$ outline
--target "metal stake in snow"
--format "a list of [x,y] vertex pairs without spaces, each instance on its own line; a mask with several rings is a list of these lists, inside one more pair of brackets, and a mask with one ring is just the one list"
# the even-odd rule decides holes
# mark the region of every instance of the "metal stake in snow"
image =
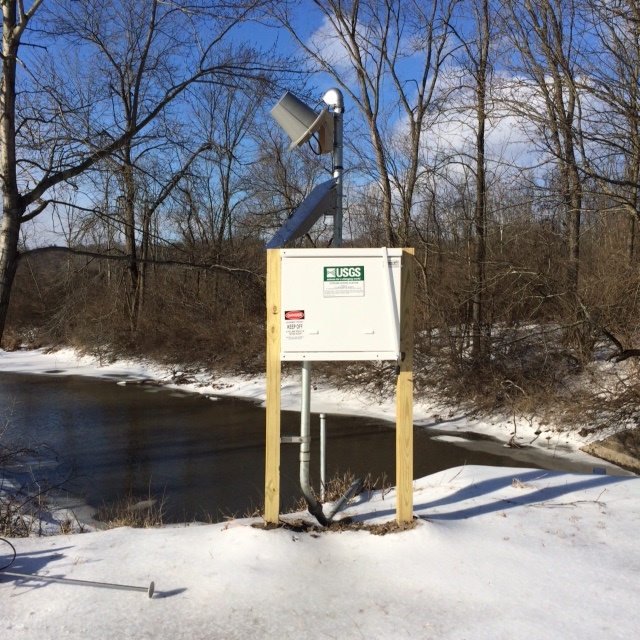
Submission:
[[0,576],[5,575],[31,580],[41,580],[61,583],[112,589],[146,592],[149,598],[153,596],[155,587],[153,580],[148,587],[141,587],[109,583],[80,580],[64,578],[58,578],[33,574],[24,574],[5,571],[1,571]]

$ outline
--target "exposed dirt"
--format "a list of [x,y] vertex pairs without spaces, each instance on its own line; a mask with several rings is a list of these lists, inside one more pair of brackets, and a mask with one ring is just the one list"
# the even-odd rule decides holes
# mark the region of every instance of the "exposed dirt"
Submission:
[[592,443],[584,446],[582,450],[590,454],[634,472],[640,473],[640,428],[635,428],[622,431],[601,441]]
[[410,530],[416,527],[417,521],[415,517],[412,522],[406,523],[399,523],[394,521],[373,525],[351,520],[349,517],[342,520],[334,522],[326,528],[316,523],[302,519],[280,520],[277,524],[269,523],[253,524],[255,528],[270,530],[278,528],[283,528],[298,533],[310,533],[316,537],[322,533],[350,531],[368,531],[374,535],[383,535]]

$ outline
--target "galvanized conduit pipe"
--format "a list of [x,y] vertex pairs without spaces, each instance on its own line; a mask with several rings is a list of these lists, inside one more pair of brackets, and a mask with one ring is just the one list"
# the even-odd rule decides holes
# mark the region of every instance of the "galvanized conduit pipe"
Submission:
[[301,489],[308,506],[309,511],[318,521],[323,526],[328,526],[330,523],[325,516],[322,509],[322,505],[318,503],[314,496],[310,486],[309,472],[310,454],[310,416],[311,364],[308,360],[302,363],[301,396],[301,427],[300,450],[299,458],[300,462],[300,481]]
[[308,506],[309,511],[323,527],[330,525],[333,518],[338,512],[344,508],[349,500],[362,487],[362,479],[355,480],[347,491],[331,510],[328,516],[324,514],[322,506],[315,498],[311,489],[309,475],[310,451],[310,418],[311,364],[308,360],[302,363],[301,423],[300,452],[300,479],[301,489]]
[[326,414],[321,413],[320,416],[320,470],[321,492],[321,500],[324,502],[326,498]]

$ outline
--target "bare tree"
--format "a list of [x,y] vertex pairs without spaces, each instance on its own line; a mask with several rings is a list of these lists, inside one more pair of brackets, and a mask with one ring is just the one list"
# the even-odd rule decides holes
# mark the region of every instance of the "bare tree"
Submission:
[[[261,74],[267,65],[247,47],[231,45],[228,34],[260,4],[260,0],[225,2],[162,2],[158,0],[123,2],[114,0],[98,3],[88,0],[59,0],[45,8],[41,0],[36,0],[26,9],[22,0],[3,0],[3,23],[0,146],[3,211],[0,235],[0,337],[4,331],[11,290],[19,258],[18,245],[21,225],[42,213],[51,203],[49,192],[61,183],[72,182],[95,165],[144,135],[196,82],[233,83]],[[39,44],[23,42],[35,24]]]
[[475,160],[474,165],[475,187],[475,200],[473,210],[474,235],[472,239],[473,254],[472,259],[472,357],[474,364],[478,365],[485,361],[489,351],[488,337],[485,328],[486,266],[487,246],[487,184],[485,151],[487,122],[490,110],[488,103],[491,78],[491,67],[490,54],[497,40],[494,24],[494,13],[488,0],[469,0],[461,6],[468,11],[468,15],[464,12],[459,26],[454,29],[463,56],[456,55],[462,70],[472,81],[471,85],[463,79],[461,85],[464,92],[473,94],[473,126],[475,130]]
[[267,83],[255,83],[246,88],[232,87],[219,88],[210,86],[204,87],[197,93],[193,111],[193,119],[196,128],[206,133],[211,143],[209,151],[199,158],[194,168],[189,186],[189,197],[197,201],[201,215],[194,222],[197,226],[197,236],[210,253],[210,258],[216,260],[222,255],[224,244],[232,246],[238,223],[246,213],[246,203],[254,189],[253,184],[256,167],[256,157],[260,153],[253,138],[256,129],[260,127],[259,115],[268,89]]
[[420,164],[422,135],[439,112],[442,97],[439,93],[438,75],[448,53],[447,45],[449,18],[457,0],[431,0],[427,2],[399,0],[312,0],[312,4],[324,20],[324,27],[309,41],[300,37],[296,28],[295,15],[284,7],[277,6],[276,16],[290,32],[318,69],[330,74],[355,104],[363,117],[370,140],[372,157],[363,154],[364,146],[352,139],[354,149],[380,190],[380,205],[387,245],[392,246],[407,244],[409,238],[416,186],[425,168]]
[[561,200],[565,218],[567,255],[565,274],[566,291],[569,295],[569,305],[576,309],[575,297],[578,292],[580,256],[580,240],[583,188],[580,164],[579,119],[580,96],[577,81],[578,72],[577,59],[581,44],[578,20],[579,0],[504,0],[505,7],[508,11],[505,24],[514,49],[513,71],[520,76],[517,97],[511,104],[514,109],[537,128],[539,140],[545,152],[550,154],[557,168]]
[[[322,156],[317,156],[309,149],[302,149],[296,153],[288,153],[283,151],[286,145],[285,137],[279,127],[275,127],[270,118],[254,130],[253,137],[257,147],[255,161],[251,171],[251,186],[248,202],[250,209],[243,223],[246,228],[253,229],[254,235],[266,238],[272,236],[295,211],[319,181],[330,178],[330,167],[323,167]],[[314,245],[314,241],[308,233],[304,242]]]
[[[238,264],[259,270],[245,255],[246,245],[250,245],[249,254],[253,251],[259,235],[246,220],[253,217],[254,192],[263,182],[264,169],[257,160],[260,151],[253,137],[261,127],[260,114],[268,87],[267,83],[256,83],[246,89],[235,87],[202,87],[195,94],[192,106],[192,118],[195,128],[206,133],[211,147],[197,159],[173,196],[169,211],[169,218],[177,233],[186,259],[194,263],[223,265],[232,268]],[[211,278],[215,304],[222,302],[218,295],[219,273],[214,273]],[[200,273],[195,291],[199,291]]]
[[605,0],[584,0],[583,19],[590,36],[581,65],[580,87],[586,96],[582,106],[582,128],[584,143],[581,147],[582,161],[586,175],[610,201],[608,209],[614,208],[625,213],[629,221],[627,252],[630,264],[635,260],[637,223],[640,216],[640,5],[636,2],[609,2]]

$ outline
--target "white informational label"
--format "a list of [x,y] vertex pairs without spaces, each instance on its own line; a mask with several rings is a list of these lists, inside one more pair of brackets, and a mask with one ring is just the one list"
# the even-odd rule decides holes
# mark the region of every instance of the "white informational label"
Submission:
[[285,328],[285,334],[287,340],[302,340],[304,336],[304,324],[301,322],[287,322]]
[[324,267],[323,274],[323,293],[325,298],[336,297],[364,297],[365,291],[364,266],[333,266],[331,267]]

